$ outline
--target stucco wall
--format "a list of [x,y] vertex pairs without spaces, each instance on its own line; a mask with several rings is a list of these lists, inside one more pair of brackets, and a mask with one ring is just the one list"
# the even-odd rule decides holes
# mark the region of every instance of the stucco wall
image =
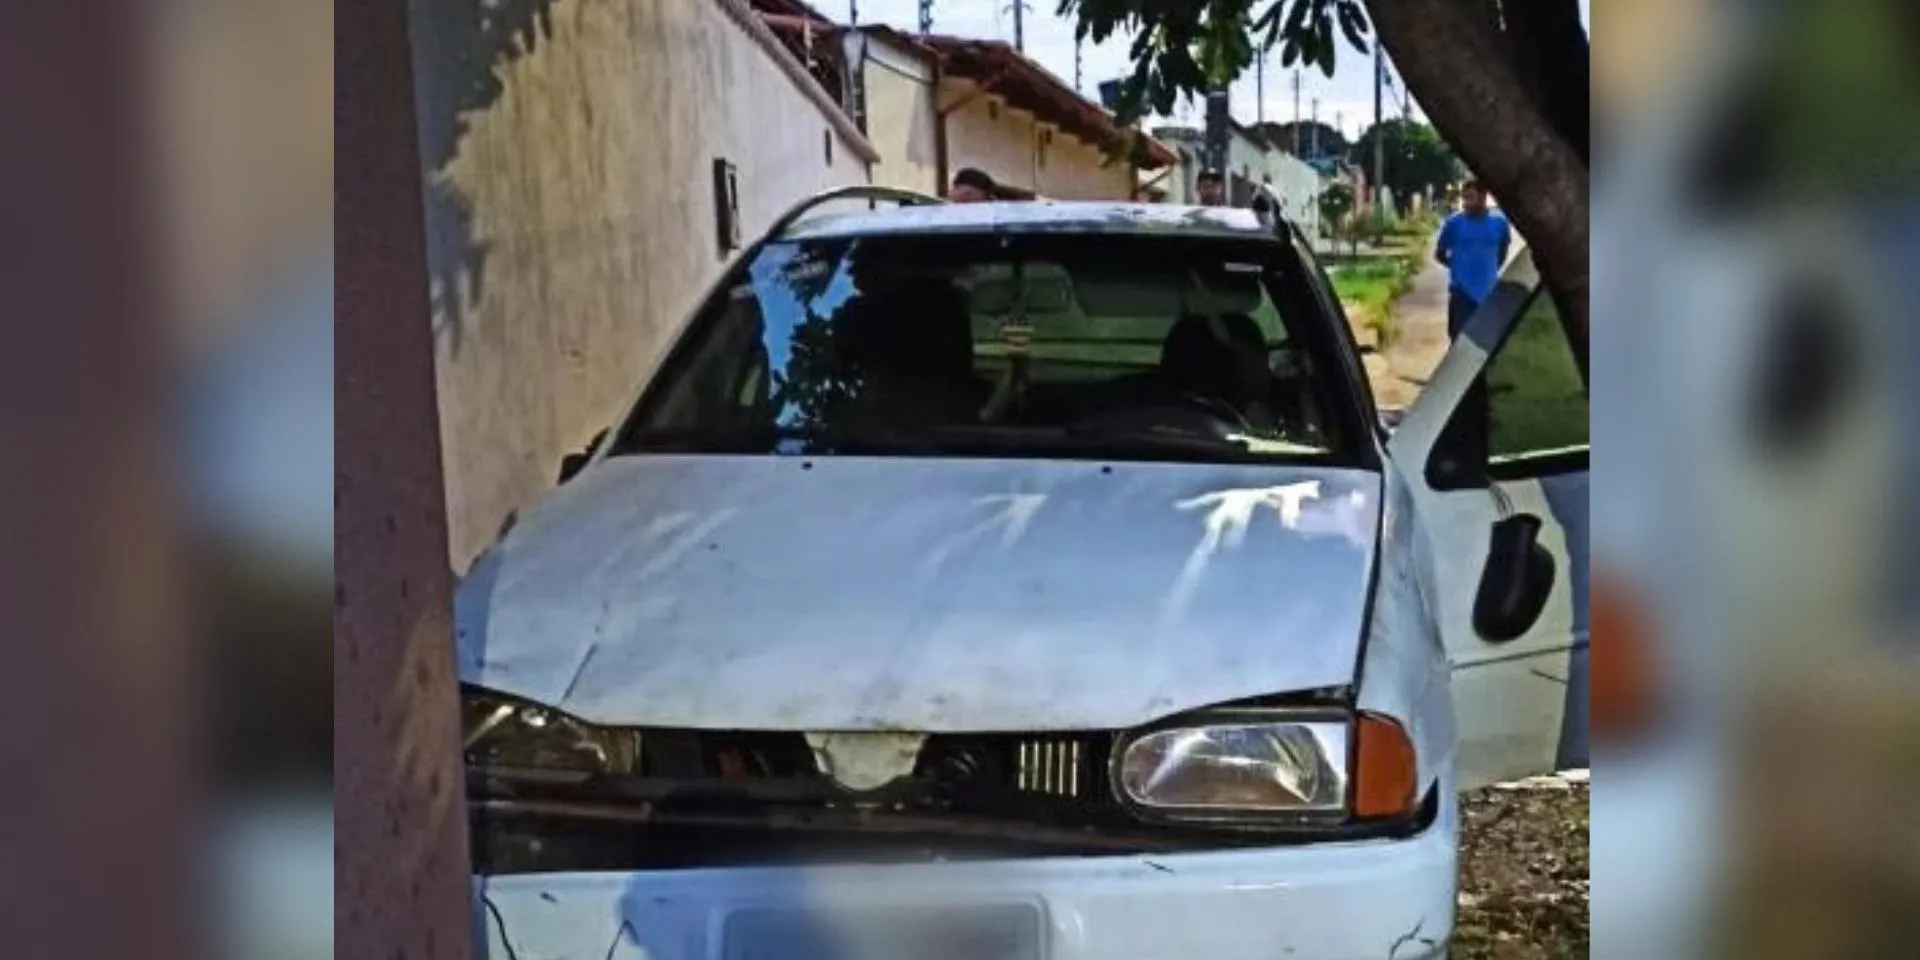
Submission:
[[[1063,132],[1053,130],[1049,143],[1043,133],[1045,127],[1032,116],[985,95],[971,98],[946,118],[950,171],[976,166],[998,181],[1057,199],[1095,199],[1130,200],[1133,177],[1127,165],[1106,166],[1099,150]],[[976,88],[968,81],[950,80],[943,84],[941,102],[956,103]]]
[[[989,95],[972,96],[946,117],[950,172],[972,167],[984,170],[997,181],[1027,189],[1037,189],[1032,117],[1000,103]],[[970,82],[948,80],[942,84],[940,99],[941,103],[956,103],[976,89]]]
[[1051,143],[1043,148],[1039,177],[1041,194],[1055,199],[1092,199],[1129,200],[1132,196],[1133,168],[1123,161],[1108,165],[1106,156],[1097,148],[1061,132],[1053,132]]
[[452,562],[458,572],[495,536],[504,519],[551,486],[561,456],[581,447],[622,409],[692,305],[724,265],[716,240],[711,161],[723,156],[737,165],[743,243],[799,198],[831,186],[867,182],[867,145],[823,108],[724,5],[738,0],[569,0],[483,5],[482,0],[411,0],[424,162],[429,180],[427,220]]
[[865,84],[866,134],[882,158],[872,166],[873,183],[939,195],[944,192],[938,171],[937,109],[934,97],[932,68],[926,62],[872,38],[855,36],[852,49],[857,54],[864,51],[861,72]]

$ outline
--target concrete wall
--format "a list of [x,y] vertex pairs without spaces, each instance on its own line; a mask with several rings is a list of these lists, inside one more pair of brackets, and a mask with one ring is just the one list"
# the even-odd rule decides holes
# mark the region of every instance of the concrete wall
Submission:
[[[1268,167],[1270,159],[1265,146],[1241,133],[1236,129],[1230,132],[1228,142],[1228,161],[1229,183],[1235,178],[1243,178],[1250,186],[1246,196],[1250,201],[1252,188],[1264,183],[1271,176]],[[1230,191],[1230,195],[1239,200],[1238,191]]]
[[873,183],[920,191],[938,196],[945,193],[938,168],[937,115],[931,65],[880,40],[855,35],[851,41],[850,62],[861,63],[861,76],[865,85],[866,134],[882,158],[872,168]]
[[1279,198],[1283,216],[1295,221],[1309,238],[1317,237],[1320,224],[1318,198],[1323,186],[1323,178],[1312,167],[1286,151],[1275,150],[1268,153],[1267,172],[1271,179],[1271,188]]
[[[1250,139],[1237,133],[1229,140],[1229,171],[1237,176],[1248,175],[1253,181],[1267,183],[1280,198],[1283,215],[1296,221],[1309,237],[1315,236],[1319,227],[1318,198],[1326,180],[1310,166],[1284,150],[1263,148]],[[1176,170],[1158,184],[1168,190],[1167,202],[1177,204],[1197,203],[1194,181],[1200,171],[1200,144],[1197,138],[1185,139],[1174,133],[1165,133],[1162,139],[1175,149],[1181,158]]]
[[509,516],[552,485],[561,456],[582,446],[624,408],[688,311],[724,265],[716,241],[711,162],[723,156],[737,165],[743,242],[793,202],[827,187],[867,182],[871,148],[738,0],[538,0],[504,5],[471,0],[410,0],[423,151],[429,186],[427,221],[452,563],[461,572]]
[[[1174,138],[1161,137],[1163,143],[1167,143],[1176,153],[1178,160],[1172,172],[1157,182],[1157,186],[1167,191],[1165,203],[1179,205],[1190,205],[1196,202],[1195,182],[1200,166],[1198,147]],[[1149,180],[1160,171],[1148,171],[1141,174],[1142,183]]]
[[[1133,172],[1125,163],[1108,166],[1099,150],[1036,120],[1032,114],[1009,107],[987,94],[971,98],[946,118],[950,171],[974,166],[985,171],[997,181],[1057,199],[1095,199],[1126,200],[1132,198]],[[956,103],[976,88],[970,81],[948,80],[942,85],[941,102]]]

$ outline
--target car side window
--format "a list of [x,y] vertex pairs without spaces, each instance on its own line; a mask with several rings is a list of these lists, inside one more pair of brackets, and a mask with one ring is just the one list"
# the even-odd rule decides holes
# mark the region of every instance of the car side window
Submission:
[[1501,350],[1492,357],[1486,371],[1489,410],[1488,465],[1517,465],[1542,458],[1581,453],[1589,448],[1589,396],[1562,319],[1552,298],[1543,289],[1534,297]]

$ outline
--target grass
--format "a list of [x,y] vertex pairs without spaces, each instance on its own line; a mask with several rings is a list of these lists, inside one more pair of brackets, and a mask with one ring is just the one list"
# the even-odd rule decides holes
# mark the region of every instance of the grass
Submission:
[[1557,312],[1550,297],[1543,294],[1536,299],[1488,370],[1489,391],[1492,397],[1491,450],[1493,457],[1587,445],[1589,441],[1589,401]]
[[1393,304],[1409,289],[1425,255],[1424,237],[1413,242],[1353,258],[1336,255],[1327,258],[1329,275],[1351,321],[1358,326],[1374,331],[1380,348],[1389,346],[1397,332],[1393,323]]
[[1386,231],[1387,237],[1400,237],[1415,241],[1423,241],[1439,230],[1441,219],[1438,214],[1429,211],[1416,216],[1399,220]]

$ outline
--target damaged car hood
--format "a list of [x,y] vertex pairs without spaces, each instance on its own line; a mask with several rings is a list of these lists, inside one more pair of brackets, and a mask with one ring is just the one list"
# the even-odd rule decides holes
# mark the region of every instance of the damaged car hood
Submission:
[[461,584],[455,610],[462,681],[554,707],[596,723],[716,729],[998,731],[1128,727],[1191,708],[1269,694],[1352,683],[1366,612],[1380,502],[1378,474],[1331,468],[983,460],[649,456],[607,459],[560,489],[482,557]]

